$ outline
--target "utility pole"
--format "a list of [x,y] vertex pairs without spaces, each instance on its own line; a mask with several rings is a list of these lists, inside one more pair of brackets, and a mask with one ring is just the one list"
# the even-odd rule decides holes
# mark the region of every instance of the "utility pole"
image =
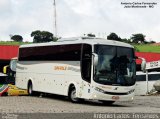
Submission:
[[55,37],[57,37],[57,20],[56,7],[56,0],[53,0],[53,5],[54,9],[53,7],[54,11],[54,28],[53,26],[54,29]]

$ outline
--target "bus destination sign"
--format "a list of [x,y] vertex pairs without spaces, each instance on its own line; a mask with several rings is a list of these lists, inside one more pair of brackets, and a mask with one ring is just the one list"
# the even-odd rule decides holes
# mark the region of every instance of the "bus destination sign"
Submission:
[[146,65],[146,69],[153,69],[160,68],[160,59],[159,61],[147,62]]

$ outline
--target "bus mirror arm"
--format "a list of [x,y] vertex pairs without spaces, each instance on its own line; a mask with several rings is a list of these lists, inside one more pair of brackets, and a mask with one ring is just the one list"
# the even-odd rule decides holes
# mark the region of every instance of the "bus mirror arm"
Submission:
[[135,58],[135,59],[139,59],[136,55]]
[[94,61],[93,62],[95,66],[98,64],[98,55],[96,53],[92,53]]
[[3,67],[3,73],[6,74],[7,74],[9,69],[9,65],[7,65]]

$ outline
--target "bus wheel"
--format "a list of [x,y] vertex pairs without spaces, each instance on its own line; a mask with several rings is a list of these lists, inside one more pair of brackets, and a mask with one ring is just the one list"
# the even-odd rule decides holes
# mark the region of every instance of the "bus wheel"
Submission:
[[116,101],[100,101],[105,105],[111,105]]
[[33,88],[32,83],[29,83],[28,86],[28,91],[27,89],[29,96],[33,96]]
[[71,102],[75,103],[79,101],[79,100],[76,96],[76,91],[75,87],[72,87],[69,92],[69,98]]

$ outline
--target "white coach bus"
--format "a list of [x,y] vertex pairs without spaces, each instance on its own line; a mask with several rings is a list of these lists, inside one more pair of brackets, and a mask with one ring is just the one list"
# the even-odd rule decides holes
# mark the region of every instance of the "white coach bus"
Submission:
[[116,101],[126,101],[133,100],[136,78],[136,65],[135,61],[134,48],[130,45],[125,43],[103,39],[95,38],[83,37],[78,38],[61,39],[57,42],[44,43],[24,45],[20,46],[16,72],[16,86],[23,89],[27,89],[29,94],[33,96],[35,92],[42,92],[68,96],[72,102],[76,102],[80,99],[90,99],[102,101],[104,103],[112,103]]

